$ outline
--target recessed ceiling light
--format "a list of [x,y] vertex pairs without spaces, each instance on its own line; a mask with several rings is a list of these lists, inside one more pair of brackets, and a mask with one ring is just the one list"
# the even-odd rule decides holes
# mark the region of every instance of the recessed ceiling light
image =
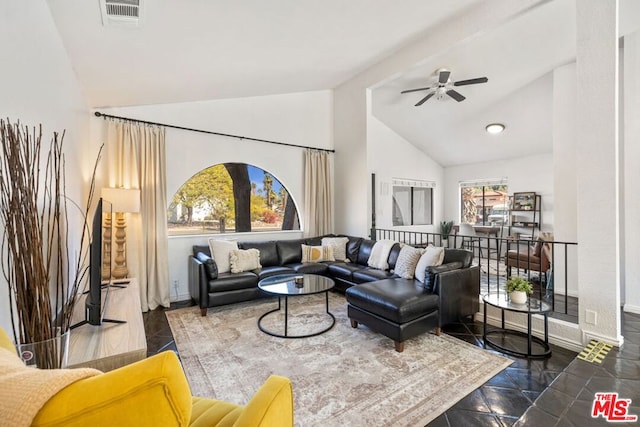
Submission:
[[486,131],[491,134],[498,134],[504,131],[505,127],[506,126],[500,123],[493,123],[486,126]]

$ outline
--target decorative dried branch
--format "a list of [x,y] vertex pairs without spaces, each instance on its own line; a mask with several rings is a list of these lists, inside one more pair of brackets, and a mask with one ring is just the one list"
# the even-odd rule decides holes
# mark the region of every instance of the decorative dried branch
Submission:
[[[64,136],[54,132],[47,154],[44,172],[41,176],[42,126],[31,128],[0,119],[0,138],[3,156],[0,160],[0,219],[4,228],[0,250],[2,262],[2,271],[9,288],[9,299],[14,337],[18,343],[34,343],[49,340],[68,330],[78,291],[86,276],[88,247],[86,240],[88,236],[86,218],[94,193],[95,175],[100,153],[94,169],[87,205],[78,258],[74,263],[75,271],[71,270],[69,251],[69,230],[65,184],[65,163],[62,149]],[[60,361],[55,360],[57,349],[44,345],[38,358],[51,367],[59,367]]]

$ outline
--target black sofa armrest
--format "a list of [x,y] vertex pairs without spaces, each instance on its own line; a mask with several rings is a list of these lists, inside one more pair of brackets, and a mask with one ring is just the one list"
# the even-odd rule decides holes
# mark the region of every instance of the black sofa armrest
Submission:
[[196,258],[190,255],[189,258],[188,278],[189,282],[189,291],[191,296],[199,306],[205,312],[205,314],[209,304],[208,281],[207,273],[204,264]]
[[467,268],[460,268],[441,272],[435,276],[435,285],[434,290],[439,296],[440,304],[439,308],[440,312],[440,324],[445,325],[451,323],[458,322],[461,318],[472,315],[479,311],[480,276],[478,264]]

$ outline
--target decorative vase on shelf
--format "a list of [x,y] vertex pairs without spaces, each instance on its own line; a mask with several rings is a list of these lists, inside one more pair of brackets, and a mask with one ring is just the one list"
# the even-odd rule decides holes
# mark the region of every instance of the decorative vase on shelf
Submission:
[[525,304],[527,301],[527,293],[524,291],[513,291],[508,294],[512,303],[517,304]]
[[49,339],[37,342],[21,344],[15,346],[20,357],[27,366],[31,366],[43,369],[61,369],[67,367],[69,340],[70,330],[67,330],[63,333],[55,336]]

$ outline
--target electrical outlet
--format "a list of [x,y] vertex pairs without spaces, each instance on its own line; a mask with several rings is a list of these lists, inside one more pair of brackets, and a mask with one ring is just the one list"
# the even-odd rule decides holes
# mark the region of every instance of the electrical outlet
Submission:
[[585,322],[588,324],[592,325],[596,325],[597,323],[597,312],[592,310],[585,310]]

